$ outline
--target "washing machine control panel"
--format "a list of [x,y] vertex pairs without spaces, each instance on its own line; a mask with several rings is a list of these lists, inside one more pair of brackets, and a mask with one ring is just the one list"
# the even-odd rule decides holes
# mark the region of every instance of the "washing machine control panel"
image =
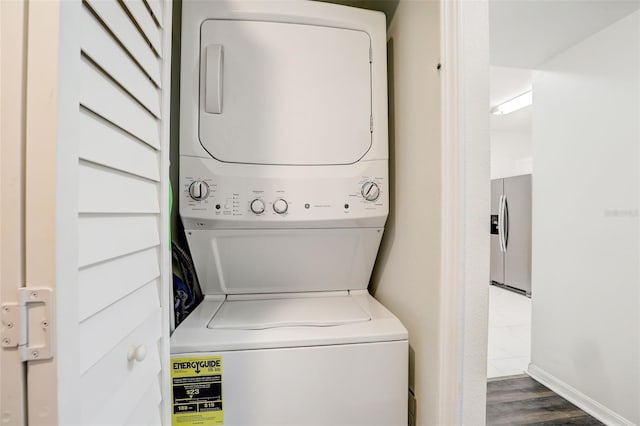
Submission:
[[[295,167],[283,168],[284,172],[269,176],[270,169],[264,169],[263,176],[252,176],[256,171],[246,166],[246,176],[227,176],[224,171],[215,168],[225,167],[218,162],[190,157],[182,158],[181,170],[188,169],[191,173],[182,173],[182,193],[180,197],[180,214],[196,228],[226,228],[258,225],[281,224],[287,226],[314,221],[342,222],[347,221],[357,221],[360,227],[362,220],[386,218],[388,211],[388,186],[385,161],[375,162],[354,166],[331,166],[331,171],[310,167],[306,171]],[[330,222],[322,226],[332,226]]]

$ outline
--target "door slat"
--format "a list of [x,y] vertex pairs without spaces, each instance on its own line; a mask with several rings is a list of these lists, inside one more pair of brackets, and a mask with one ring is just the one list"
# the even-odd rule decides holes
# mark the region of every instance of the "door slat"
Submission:
[[79,185],[79,213],[159,213],[160,209],[159,202],[159,188],[157,183],[143,178],[83,161],[81,160],[78,173]]
[[83,58],[80,69],[80,103],[85,107],[154,147],[159,149],[159,124],[156,118],[139,104],[128,94],[124,91],[87,60]]
[[90,7],[100,18],[105,24],[111,32],[127,50],[131,56],[149,76],[154,82],[157,87],[161,88],[160,67],[160,62],[150,47],[146,42],[143,37],[131,21],[122,7],[119,3],[113,0],[86,0]]
[[159,151],[98,116],[81,107],[78,119],[78,125],[80,137],[79,146],[79,158],[149,179],[155,181],[160,181],[159,163],[160,155]]
[[144,35],[151,45],[155,53],[159,57],[161,57],[161,32],[143,1],[144,0],[124,0],[123,3],[142,31]]
[[155,279],[159,277],[160,273],[158,249],[156,247],[141,251],[84,268],[79,271],[78,300],[78,320],[82,321]]
[[103,69],[151,112],[158,118],[160,117],[160,91],[140,68],[86,7],[83,7],[81,16],[82,28],[82,34],[81,45],[82,51]]
[[159,234],[159,220],[157,215],[82,215],[79,219],[78,231],[79,261],[79,267],[85,266],[117,257],[159,245],[160,241]]

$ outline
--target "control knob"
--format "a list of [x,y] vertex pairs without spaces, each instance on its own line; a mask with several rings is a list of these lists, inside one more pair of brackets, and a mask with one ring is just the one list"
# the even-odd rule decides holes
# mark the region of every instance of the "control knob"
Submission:
[[288,203],[283,199],[277,199],[273,204],[273,208],[275,212],[279,214],[283,214],[287,212],[288,208]]
[[206,182],[197,180],[193,181],[189,187],[189,194],[191,198],[197,201],[201,201],[207,198],[209,194],[209,186]]
[[264,202],[260,199],[255,199],[251,202],[250,207],[251,211],[255,214],[260,214],[264,212],[265,210],[265,206]]
[[369,181],[364,183],[361,189],[362,196],[368,201],[373,201],[377,200],[380,194],[380,189],[378,185],[374,182]]

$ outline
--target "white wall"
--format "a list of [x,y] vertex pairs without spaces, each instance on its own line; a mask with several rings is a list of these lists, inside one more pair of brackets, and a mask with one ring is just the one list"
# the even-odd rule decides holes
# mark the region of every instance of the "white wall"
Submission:
[[492,130],[490,134],[491,142],[491,179],[495,179],[532,173],[532,138],[531,133],[523,132],[512,132]]
[[640,394],[639,241],[638,210],[639,193],[640,87],[640,13],[636,12],[560,54],[534,72],[533,155],[535,166],[533,186],[533,250],[532,359],[530,371],[577,401],[581,399],[592,412],[614,424],[640,423]]
[[390,96],[389,101],[390,127],[390,214],[372,281],[372,290],[376,298],[398,316],[409,331],[410,351],[410,385],[416,394],[418,424],[435,424],[437,419],[438,363],[440,231],[440,82],[437,69],[440,49],[439,2],[401,0],[388,30]]

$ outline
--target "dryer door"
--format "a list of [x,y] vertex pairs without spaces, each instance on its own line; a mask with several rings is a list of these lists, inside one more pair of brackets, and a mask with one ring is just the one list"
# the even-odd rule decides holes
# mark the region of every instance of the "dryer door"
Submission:
[[371,104],[370,37],[363,31],[289,23],[223,20],[207,20],[201,25],[199,135],[202,146],[216,159],[226,162],[278,165],[330,165],[354,163],[364,156],[371,146]]

